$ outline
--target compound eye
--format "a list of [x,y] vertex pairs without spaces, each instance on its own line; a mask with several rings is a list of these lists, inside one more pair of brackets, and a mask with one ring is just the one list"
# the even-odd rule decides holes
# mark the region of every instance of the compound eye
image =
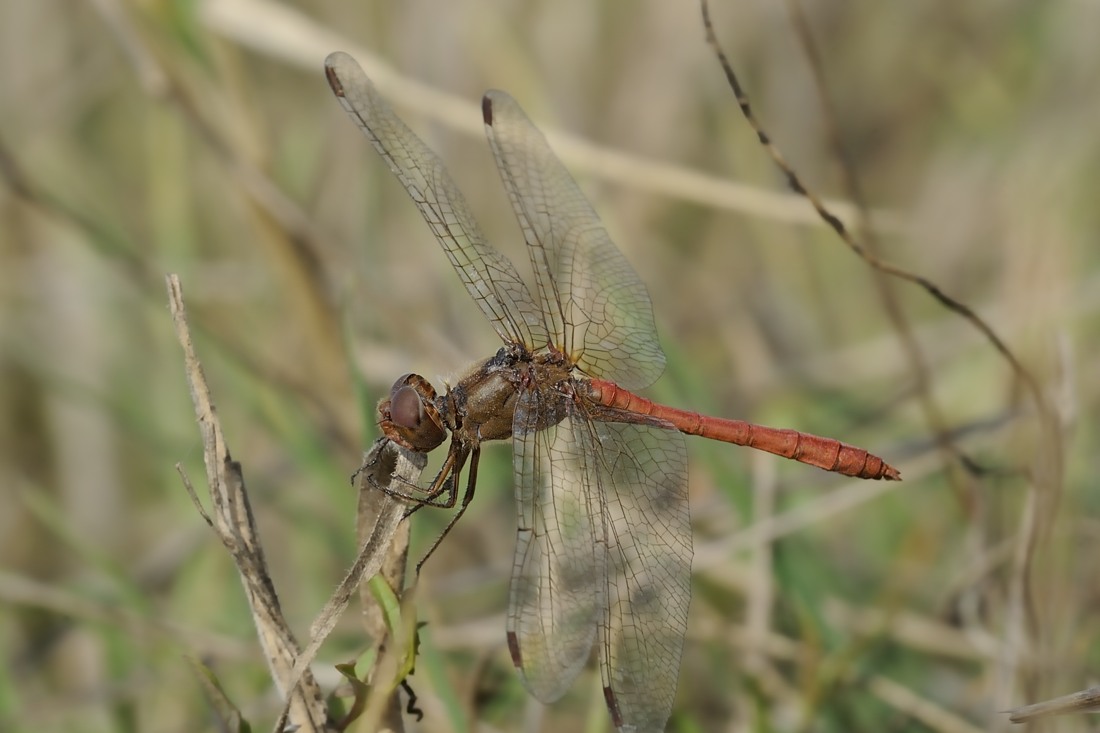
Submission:
[[408,429],[415,429],[419,427],[424,416],[423,403],[420,396],[414,388],[407,386],[402,386],[394,390],[391,395],[390,406],[390,419],[393,424]]

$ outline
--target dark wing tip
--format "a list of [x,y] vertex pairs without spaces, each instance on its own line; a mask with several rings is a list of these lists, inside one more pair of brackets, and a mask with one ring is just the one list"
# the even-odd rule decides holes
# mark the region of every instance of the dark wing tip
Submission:
[[507,640],[507,644],[514,666],[518,669],[522,670],[523,666],[522,654],[516,634],[512,631],[508,631],[506,636]]
[[483,95],[482,104],[482,110],[484,123],[488,126],[492,126],[493,120],[492,101],[489,94]]
[[330,53],[326,58],[324,62],[325,74],[330,87],[336,95],[341,97],[345,96],[343,86],[338,75],[337,67],[346,63],[352,58],[344,52],[340,51]]
[[334,94],[339,97],[344,97],[345,95],[343,87],[339,79],[336,74],[335,70],[330,67],[326,66],[325,72],[326,74],[327,80]]
[[622,728],[624,723],[621,711],[613,689],[608,686],[604,686],[603,691],[606,705],[609,711],[613,724],[617,730]]

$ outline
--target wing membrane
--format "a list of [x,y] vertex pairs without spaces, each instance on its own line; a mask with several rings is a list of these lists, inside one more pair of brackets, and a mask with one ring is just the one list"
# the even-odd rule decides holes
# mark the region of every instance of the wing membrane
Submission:
[[529,390],[519,396],[513,426],[515,485],[518,514],[517,548],[511,583],[507,630],[514,661],[528,690],[543,703],[558,699],[568,689],[587,660],[595,641],[598,623],[606,609],[607,557],[599,537],[600,497],[594,481],[593,456],[579,440],[587,440],[587,432],[569,417],[550,427],[540,430],[547,416],[568,408],[560,394]]
[[347,113],[363,131],[404,187],[435,235],[467,291],[504,341],[524,343],[532,349],[545,346],[547,338],[542,312],[511,262],[488,244],[461,193],[440,159],[401,121],[352,57],[341,51],[330,55],[325,62],[327,76],[334,92]]
[[[679,432],[657,426],[591,421],[580,406],[556,392],[530,390],[519,397],[514,424],[514,461],[519,529],[509,608],[509,643],[527,688],[542,701],[552,701],[564,694],[588,658],[593,641],[597,641],[607,701],[619,730],[662,731],[674,701],[690,597],[691,532],[687,498],[686,448]],[[560,423],[544,427],[563,414]]]
[[552,152],[546,140],[512,98],[501,91],[489,91],[482,102],[487,134],[503,181],[527,243],[536,278],[537,287],[546,312],[546,324],[554,344],[572,358],[585,373],[614,381],[629,389],[640,389],[654,382],[664,369],[665,360],[658,341],[648,292],[624,256],[618,251],[577,183]]
[[686,450],[682,434],[648,425],[594,422],[593,443],[598,445],[599,466],[598,479],[605,498],[609,562],[608,606],[599,628],[600,663],[609,707],[621,730],[663,731],[673,706],[687,621],[690,592],[691,533],[687,494]]

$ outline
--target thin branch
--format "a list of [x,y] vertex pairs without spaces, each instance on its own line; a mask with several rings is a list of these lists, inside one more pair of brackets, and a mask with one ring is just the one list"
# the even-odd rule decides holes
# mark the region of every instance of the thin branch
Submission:
[[[284,262],[283,273],[290,286],[286,291],[298,301],[298,307],[309,327],[306,331],[315,344],[308,352],[315,369],[327,370],[320,382],[346,388],[346,369],[330,369],[331,364],[343,364],[343,358],[330,358],[344,352],[343,335],[331,284],[321,254],[323,235],[300,205],[277,185],[266,172],[243,152],[240,144],[202,106],[200,97],[193,93],[180,67],[162,63],[118,0],[96,0],[94,6],[119,44],[150,97],[171,106],[200,142],[209,149],[264,219],[274,224],[280,236],[262,237],[256,241],[269,247],[279,262]],[[331,403],[321,405],[324,418],[334,421],[340,438],[356,434],[349,412]]]
[[[808,189],[774,144],[754,115],[749,100],[717,38],[712,24],[707,0],[700,0],[707,42],[713,49],[745,119],[755,131],[762,146],[786,177],[790,187],[809,201],[817,213],[849,248],[876,272],[914,283],[947,309],[960,315],[983,335],[1008,364],[1015,377],[1024,387],[1035,407],[1039,429],[1031,470],[1029,492],[1021,520],[1018,550],[1009,589],[1009,636],[1014,643],[1023,644],[1028,637],[1033,638],[1038,628],[1031,589],[1031,568],[1039,538],[1048,533],[1061,497],[1064,467],[1062,422],[1056,409],[1044,393],[1038,381],[988,323],[966,305],[948,295],[928,279],[882,260],[868,247],[858,241],[839,218],[830,212],[817,195]],[[815,50],[803,23],[803,40],[823,96],[823,104],[828,111]],[[957,454],[953,445],[947,441],[938,410],[932,409],[927,414],[945,449]],[[846,169],[847,185],[859,206],[861,195],[855,177]],[[1018,648],[1008,645],[1006,663],[1013,671],[1019,663]],[[910,356],[920,359],[915,344],[909,344]],[[861,228],[868,237],[874,229],[865,223]],[[917,363],[918,377],[925,368],[921,359]],[[907,328],[899,329],[905,344]],[[895,320],[897,327],[904,322]]]
[[[858,211],[856,228],[866,243],[866,252],[861,254],[865,259],[881,251],[876,232],[867,216],[867,202],[851,159],[841,139],[834,106],[827,90],[823,66],[807,20],[798,0],[786,0],[789,15],[807,59],[813,77],[828,141],[838,162],[845,191]],[[918,401],[947,465],[967,468],[973,465],[973,461],[963,453],[951,437],[947,422],[933,396],[932,382],[928,362],[916,339],[912,325],[903,309],[895,289],[889,287],[887,273],[876,267],[872,267],[873,279],[881,301],[899,339],[916,382]],[[973,481],[967,481],[964,487],[958,471],[947,472],[964,510],[968,516],[973,514],[975,503]]]
[[[370,534],[362,544],[356,560],[336,590],[311,625],[309,642],[297,660],[290,675],[291,681],[308,675],[308,666],[347,607],[360,584],[379,572],[390,557],[391,549],[408,506],[391,493],[377,488],[370,493],[380,501],[376,522]],[[415,484],[427,462],[426,454],[410,452],[386,439],[378,439],[368,452],[360,476],[360,486],[386,487]],[[389,680],[376,680],[375,688],[388,687]],[[278,733],[284,729],[278,724],[274,730]],[[399,547],[397,553],[407,551]]]
[[882,675],[873,675],[867,681],[867,689],[882,701],[926,726],[931,730],[943,733],[980,733],[986,729],[977,726],[947,710],[926,697],[922,697],[912,690]]
[[[357,533],[360,543],[367,542],[379,520],[381,512],[388,504],[379,501],[380,490],[376,487],[392,483],[393,471],[380,471],[371,464],[371,457],[369,453],[365,458],[362,469],[356,474],[359,500],[356,523]],[[362,583],[359,587],[362,626],[369,637],[380,667],[394,667],[399,655],[401,639],[391,639],[385,612],[372,591],[370,583]],[[398,526],[378,575],[388,584],[398,601],[411,606],[410,600],[403,592],[407,568],[410,531],[410,522],[403,522]],[[376,715],[385,728],[398,733],[404,730],[404,713],[396,689],[389,690],[387,684],[375,685],[372,691],[376,699],[368,700],[365,729],[372,730],[378,726],[373,723]],[[402,623],[406,625],[415,624],[416,620],[402,617]],[[383,679],[394,676],[383,672]]]
[[1100,711],[1100,687],[1093,687],[1041,702],[1009,710],[1009,720],[1014,723],[1024,723],[1048,717],[1073,713],[1094,712]]
[[[484,133],[479,106],[470,101],[425,84],[401,73],[347,36],[335,32],[285,4],[259,0],[205,0],[199,4],[199,16],[210,30],[254,51],[313,72],[320,67],[324,57],[334,48],[344,49],[354,56],[381,92],[393,102],[460,133],[483,140]],[[592,142],[540,122],[539,126],[560,158],[573,171],[642,191],[646,191],[698,204],[805,226],[817,226],[820,220],[795,196],[733,181],[699,171],[630,154]],[[880,231],[900,232],[905,228],[899,216],[885,210],[871,214]],[[856,213],[847,202],[829,201],[830,208],[848,219]]]
[[749,100],[716,36],[711,20],[707,0],[700,0],[707,43],[713,48],[744,117],[756,133],[760,143],[786,178],[790,188],[809,202],[819,216],[855,254],[876,270],[918,285],[942,305],[964,317],[984,335],[1009,364],[1016,375],[1027,388],[1040,411],[1049,411],[1049,406],[1036,380],[990,326],[967,306],[948,295],[928,279],[882,260],[857,241],[839,217],[832,213],[820,197],[806,187],[792,167],[772,141],[755,116]]
[[[321,689],[310,672],[297,676],[291,672],[298,654],[298,645],[282,613],[278,598],[269,574],[246,490],[241,464],[232,460],[201,365],[195,352],[188,323],[181,285],[176,274],[166,277],[170,308],[179,341],[184,353],[184,366],[203,443],[208,486],[212,509],[202,515],[217,534],[235,562],[249,603],[257,633],[273,679],[287,703],[290,720],[302,730],[320,732],[327,730],[327,715]],[[193,500],[198,502],[197,495],[185,477],[185,484]]]

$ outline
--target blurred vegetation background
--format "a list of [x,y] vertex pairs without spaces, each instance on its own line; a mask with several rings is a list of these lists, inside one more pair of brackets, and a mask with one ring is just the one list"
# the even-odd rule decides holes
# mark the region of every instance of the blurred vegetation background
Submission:
[[[785,5],[764,1],[714,4],[715,28],[771,136],[810,186],[832,200],[849,196],[819,94],[832,99],[840,144],[872,210],[879,256],[925,277],[989,321],[1036,380],[1055,419],[1042,421],[1026,385],[974,326],[910,283],[876,277],[785,186],[740,115],[690,2],[558,0],[364,2],[46,0],[0,3],[0,208],[0,729],[7,731],[171,731],[215,729],[212,713],[183,655],[205,659],[257,729],[266,729],[279,710],[232,563],[188,502],[173,464],[202,479],[201,446],[165,301],[163,275],[180,273],[204,364],[234,457],[243,462],[276,585],[290,621],[302,634],[355,554],[355,496],[347,480],[376,431],[374,405],[400,373],[451,376],[499,346],[402,190],[334,100],[321,72],[324,55],[339,48],[355,55],[412,127],[448,162],[490,238],[527,273],[520,237],[482,136],[477,103],[486,87],[508,89],[551,137],[649,288],[670,368],[648,395],[677,405],[830,435],[870,449],[902,469],[903,484],[857,483],[742,449],[689,440],[696,551],[695,594],[672,731],[972,731],[1010,728],[1002,710],[1092,685],[1100,667],[1099,497],[1100,335],[1100,5],[1085,2],[823,3],[806,8],[826,85],[818,87]],[[427,717],[417,730],[609,730],[594,664],[560,703],[544,709],[523,693],[504,649],[504,612],[514,533],[508,445],[487,449],[474,505],[423,572],[417,612],[428,623],[413,684]],[[314,665],[327,685],[366,642],[351,612]],[[447,513],[422,511],[414,519],[414,553],[435,538]],[[1088,729],[1087,717],[1065,717],[1047,729]]]

